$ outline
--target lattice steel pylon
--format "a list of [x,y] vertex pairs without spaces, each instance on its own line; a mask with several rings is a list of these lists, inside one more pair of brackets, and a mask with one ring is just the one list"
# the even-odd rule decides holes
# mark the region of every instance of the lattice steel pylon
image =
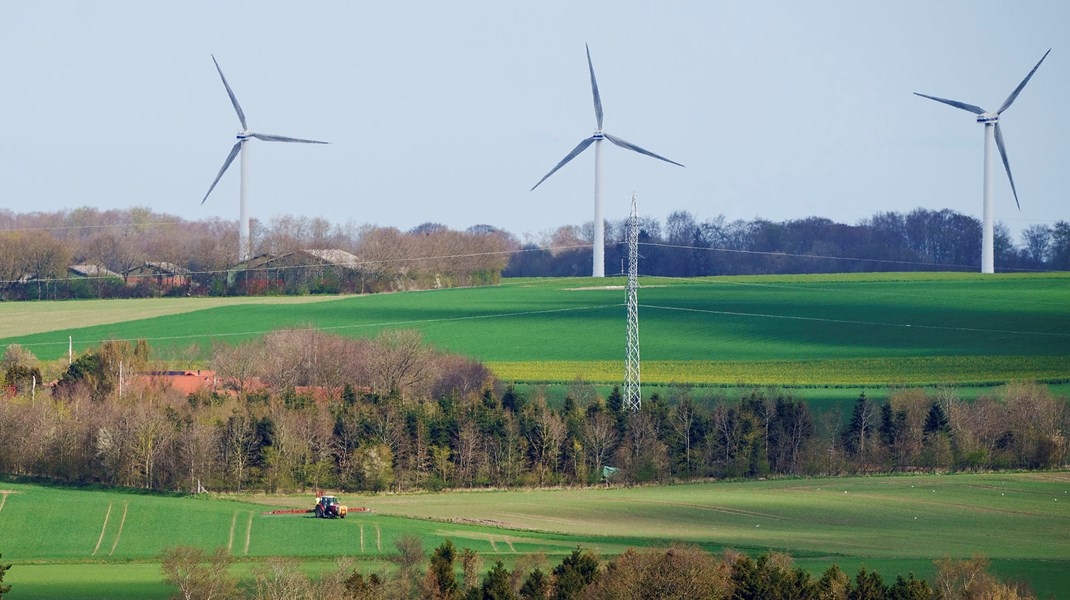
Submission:
[[639,232],[636,197],[633,193],[628,235],[629,255],[628,279],[626,289],[627,319],[627,336],[624,391],[623,396],[623,408],[636,413],[641,407],[641,381],[639,331],[637,297],[638,287],[638,240]]

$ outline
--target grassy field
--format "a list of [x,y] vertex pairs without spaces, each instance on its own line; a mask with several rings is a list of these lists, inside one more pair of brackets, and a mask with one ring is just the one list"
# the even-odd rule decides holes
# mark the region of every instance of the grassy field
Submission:
[[[265,516],[260,513],[272,507],[303,507],[311,502],[308,496],[204,498],[171,497],[63,489],[11,483],[0,484],[0,552],[15,565],[4,580],[16,586],[12,598],[46,598],[76,590],[75,597],[166,597],[155,558],[163,548],[181,543],[209,548],[224,546],[240,561],[238,572],[247,576],[264,556],[295,556],[325,571],[338,554],[356,557],[363,569],[381,569],[398,536],[411,533],[422,538],[428,550],[448,538],[483,555],[485,565],[500,558],[510,562],[522,554],[542,552],[554,563],[578,544],[608,557],[631,547],[661,546],[683,540],[716,552],[729,547],[756,553],[775,549],[793,554],[805,568],[820,572],[834,562],[853,573],[862,563],[891,577],[908,571],[931,577],[932,559],[986,554],[1001,575],[1026,577],[1040,593],[1065,597],[1070,583],[1070,473],[939,475],[708,483],[648,488],[463,492],[342,498],[348,504],[372,507],[372,514],[355,514],[341,522],[294,516]],[[41,506],[60,508],[43,515]]]
[[[645,279],[640,294],[641,339],[646,380],[721,384],[842,385],[970,384],[1024,379],[1063,380],[1070,378],[1070,274],[983,275],[957,274],[886,274],[700,278],[684,280]],[[215,341],[238,342],[278,328],[311,326],[348,336],[370,336],[389,328],[418,328],[434,346],[486,360],[506,379],[525,381],[567,381],[579,374],[591,381],[619,381],[625,334],[622,280],[608,279],[593,288],[589,279],[513,280],[502,286],[352,297],[312,303],[213,305],[214,299],[189,300],[184,309],[203,301],[205,308],[145,318],[123,305],[115,305],[112,322],[76,328],[71,323],[91,323],[76,316],[78,303],[0,304],[0,346],[17,341],[47,360],[65,355],[69,334],[78,348],[87,348],[107,339],[146,339],[165,356],[196,343],[206,350]],[[53,322],[49,312],[59,305],[75,307],[61,320]],[[33,322],[33,335],[7,323]]]
[[104,325],[133,320],[139,320],[228,306],[270,304],[302,304],[339,299],[332,296],[304,296],[300,297],[229,297],[207,298],[162,298],[95,300],[79,300],[52,302],[10,302],[0,304],[0,331],[5,336],[20,336],[52,331],[74,329],[97,325]]

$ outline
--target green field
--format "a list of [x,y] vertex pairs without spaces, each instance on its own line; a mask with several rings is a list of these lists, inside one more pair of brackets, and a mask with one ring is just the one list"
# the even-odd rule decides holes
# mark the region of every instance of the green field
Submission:
[[[1019,380],[1064,381],[1070,378],[1070,274],[991,275],[932,273],[697,278],[684,280],[644,278],[640,298],[641,341],[646,381],[710,384],[861,385],[982,384]],[[0,304],[0,346],[18,341],[45,360],[65,356],[69,335],[80,350],[108,339],[147,339],[160,356],[173,356],[193,343],[206,350],[215,341],[238,342],[279,328],[309,326],[348,336],[371,336],[389,328],[415,328],[437,347],[483,359],[505,380],[566,382],[580,376],[595,383],[619,381],[624,350],[625,316],[623,280],[610,278],[591,288],[592,279],[515,280],[501,286],[348,297],[312,303],[253,303],[219,306],[216,299],[184,299],[181,313],[145,317],[131,304],[116,304],[107,319],[100,316],[100,302]],[[70,308],[60,320],[50,316],[58,305]],[[94,318],[79,319],[76,312],[83,303]],[[16,322],[33,322],[30,334]],[[164,300],[142,300],[137,303],[172,302]],[[99,323],[74,328],[73,323]]]
[[338,554],[355,557],[364,569],[381,569],[395,539],[404,534],[421,536],[428,551],[446,538],[481,553],[485,565],[500,558],[509,563],[522,554],[542,552],[554,563],[578,544],[609,556],[631,547],[654,547],[685,540],[714,552],[731,547],[753,553],[776,550],[792,553],[804,567],[820,572],[834,562],[852,572],[863,564],[888,576],[909,571],[930,578],[933,559],[985,554],[1002,577],[1026,577],[1040,594],[1066,598],[1070,580],[1070,473],[933,475],[708,483],[658,487],[569,490],[484,491],[431,494],[342,497],[347,504],[369,506],[374,513],[354,514],[341,522],[260,514],[271,507],[305,507],[310,497],[241,496],[230,498],[172,497],[63,489],[11,483],[0,484],[0,553],[14,565],[4,582],[15,586],[12,598],[47,598],[77,590],[77,597],[166,597],[155,558],[163,548],[183,543],[208,548],[224,545],[239,560],[238,571],[246,575],[264,556],[294,556],[327,569]]

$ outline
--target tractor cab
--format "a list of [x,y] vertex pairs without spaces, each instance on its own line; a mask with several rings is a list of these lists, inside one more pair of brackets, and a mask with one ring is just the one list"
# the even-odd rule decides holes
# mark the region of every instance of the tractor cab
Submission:
[[337,497],[333,496],[321,496],[317,498],[316,504],[312,512],[318,517],[323,518],[345,518],[348,511],[346,506],[339,504]]

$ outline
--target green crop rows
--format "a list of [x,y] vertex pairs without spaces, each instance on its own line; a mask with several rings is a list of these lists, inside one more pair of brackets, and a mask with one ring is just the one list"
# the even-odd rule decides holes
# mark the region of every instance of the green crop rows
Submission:
[[[642,361],[643,382],[659,384],[686,383],[701,385],[753,385],[816,386],[832,384],[840,386],[911,386],[931,384],[977,385],[1020,380],[1062,381],[1070,375],[1066,356],[934,356],[856,359],[836,359],[793,361]],[[620,361],[528,361],[524,362],[493,362],[488,364],[497,376],[508,381],[567,382],[580,378],[594,382],[616,382],[622,380],[622,365]]]

